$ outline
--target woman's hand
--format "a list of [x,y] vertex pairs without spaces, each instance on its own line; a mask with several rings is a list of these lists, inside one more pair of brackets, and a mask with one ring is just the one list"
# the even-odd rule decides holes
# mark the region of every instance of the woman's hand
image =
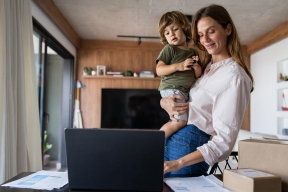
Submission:
[[181,169],[181,168],[180,164],[178,160],[173,160],[175,161],[165,161],[164,164],[164,174],[170,172],[175,172]]
[[171,161],[165,161],[164,164],[164,174],[168,172],[174,172],[179,170],[184,167],[198,163],[204,161],[204,158],[201,152],[197,149],[197,150],[182,157],[177,160]]
[[187,111],[189,104],[188,102],[184,103],[176,103],[175,100],[177,99],[184,100],[184,98],[179,95],[171,95],[171,96],[164,98],[161,99],[160,102],[161,107],[169,114],[171,120],[176,120],[176,121],[178,120],[174,118],[174,115],[181,115],[185,113]]

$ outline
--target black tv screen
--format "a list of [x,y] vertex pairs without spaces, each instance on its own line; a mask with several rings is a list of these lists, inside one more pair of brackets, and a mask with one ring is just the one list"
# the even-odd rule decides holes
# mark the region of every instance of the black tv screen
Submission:
[[160,101],[161,97],[159,91],[156,89],[102,89],[101,116],[101,128],[124,128],[147,129],[161,129],[162,125],[169,121],[169,116],[165,110],[160,107]]

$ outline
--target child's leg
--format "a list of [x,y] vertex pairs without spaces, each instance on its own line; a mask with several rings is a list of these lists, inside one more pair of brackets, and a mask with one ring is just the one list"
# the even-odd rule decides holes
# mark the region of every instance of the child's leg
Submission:
[[160,130],[164,131],[165,133],[165,139],[167,139],[169,137],[174,133],[183,127],[187,124],[187,121],[185,120],[179,120],[177,121],[172,121],[168,122],[162,126]]
[[[174,133],[183,127],[186,126],[188,117],[188,110],[187,112],[181,115],[174,115],[174,119],[175,118],[179,121],[172,121],[168,122],[162,126],[160,130],[163,130],[165,133],[165,138],[167,138],[171,136]],[[163,98],[167,97],[173,94],[181,95],[182,96],[184,100],[178,100],[178,99],[174,102],[180,103],[187,102],[189,97],[189,93],[184,93],[178,90],[174,89],[167,89],[165,90],[161,90],[160,93]]]

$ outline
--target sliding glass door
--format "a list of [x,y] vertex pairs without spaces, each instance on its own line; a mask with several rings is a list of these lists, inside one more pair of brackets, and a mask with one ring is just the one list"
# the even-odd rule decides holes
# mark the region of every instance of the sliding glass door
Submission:
[[[74,57],[35,20],[33,18],[34,32],[33,36],[34,38],[34,47],[36,71],[36,80],[37,84],[39,109],[40,113],[39,115],[41,127],[42,141],[43,157],[45,156],[43,163],[44,168],[55,169],[55,170],[66,167],[65,143],[64,140],[64,129],[67,127],[72,127],[74,91]],[[50,156],[50,162],[47,162],[47,156]],[[44,132],[47,132],[47,137],[44,138]]]

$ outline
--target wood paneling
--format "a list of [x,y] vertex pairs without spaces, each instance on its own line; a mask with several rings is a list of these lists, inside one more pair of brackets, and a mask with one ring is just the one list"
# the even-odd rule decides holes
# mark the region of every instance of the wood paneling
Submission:
[[[83,123],[85,128],[99,128],[101,124],[101,88],[119,88],[150,89],[157,89],[160,82],[160,78],[136,78],[132,77],[128,78],[115,77],[101,78],[93,77],[91,78],[83,78],[83,82],[85,86],[81,91],[81,110],[83,119]],[[113,119],[110,120],[113,121]]]
[[81,79],[82,73],[85,66],[93,67],[94,69],[98,65],[106,65],[106,71],[112,70],[115,71],[123,71],[130,70],[138,73],[142,70],[152,70],[155,72],[156,67],[155,60],[163,47],[162,43],[154,43],[142,42],[141,45],[137,45],[137,42],[113,41],[84,40],[82,40],[80,48],[77,53],[78,57],[77,69],[78,75],[78,79]]
[[250,55],[259,50],[264,48],[285,38],[288,37],[288,22],[285,23],[279,26],[273,30],[264,35],[256,40],[247,45],[247,51],[248,55]]
[[[245,112],[244,117],[242,124],[241,129],[245,130],[250,131],[250,102],[247,107]],[[242,46],[242,49],[245,62],[248,68],[249,70],[250,68],[250,55],[248,55],[247,50],[247,46]]]
[[119,77],[83,77],[83,68],[86,66],[96,68],[96,65],[106,65],[106,71],[112,70],[115,71],[122,71],[130,70],[138,73],[142,70],[152,70],[155,72],[156,67],[155,60],[163,47],[161,43],[142,42],[139,46],[136,42],[117,41],[83,40],[80,47],[77,52],[77,79],[84,83],[85,87],[81,89],[81,109],[83,120],[83,124],[85,128],[100,127],[101,113],[101,88],[119,88],[152,89],[157,89],[160,83],[160,78],[151,79],[147,78]]
[[36,0],[36,1],[39,5],[51,18],[63,32],[78,49],[80,45],[80,39],[74,30],[59,10],[55,5],[52,0]]

